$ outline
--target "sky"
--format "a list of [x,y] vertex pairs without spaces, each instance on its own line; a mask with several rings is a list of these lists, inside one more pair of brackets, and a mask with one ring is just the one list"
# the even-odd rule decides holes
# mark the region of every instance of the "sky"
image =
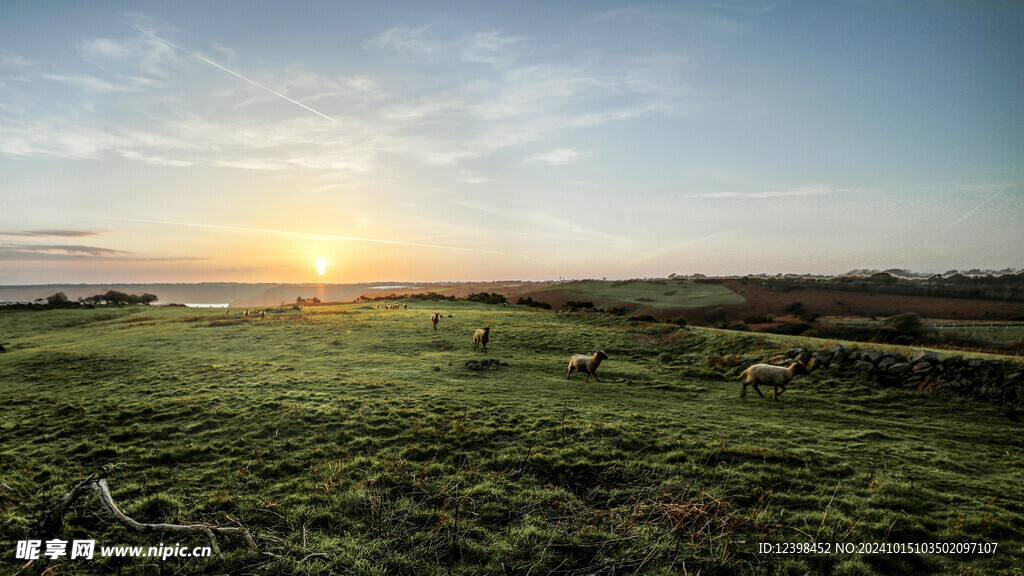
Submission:
[[852,269],[903,268],[920,272],[1024,267],[1024,7],[1018,2],[745,2],[722,0],[666,2],[43,2],[13,0],[0,3],[0,284],[139,282],[325,282],[519,280],[664,277],[670,274],[842,273]]

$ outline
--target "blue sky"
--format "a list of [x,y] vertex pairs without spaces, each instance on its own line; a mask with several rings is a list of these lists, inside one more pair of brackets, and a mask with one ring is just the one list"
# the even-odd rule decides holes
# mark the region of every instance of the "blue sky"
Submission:
[[533,3],[15,2],[0,3],[0,283],[223,281],[337,282],[587,278],[778,272],[840,273],[857,267],[923,270],[1024,267],[1024,10],[1019,3],[907,2],[537,2]]

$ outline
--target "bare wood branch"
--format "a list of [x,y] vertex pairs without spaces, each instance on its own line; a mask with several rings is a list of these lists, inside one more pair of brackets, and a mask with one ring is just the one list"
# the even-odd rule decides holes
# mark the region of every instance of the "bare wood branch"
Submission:
[[44,519],[44,526],[48,526],[58,533],[63,523],[64,512],[84,493],[91,490],[95,493],[104,508],[119,521],[139,532],[165,532],[190,535],[204,535],[210,542],[212,551],[218,556],[222,556],[215,535],[240,535],[244,537],[249,547],[253,549],[257,548],[256,544],[248,530],[242,526],[234,527],[213,526],[205,524],[182,525],[161,523],[153,524],[140,523],[124,514],[114,501],[105,478],[115,472],[123,469],[126,466],[122,463],[104,468],[86,478],[60,499],[55,507]]

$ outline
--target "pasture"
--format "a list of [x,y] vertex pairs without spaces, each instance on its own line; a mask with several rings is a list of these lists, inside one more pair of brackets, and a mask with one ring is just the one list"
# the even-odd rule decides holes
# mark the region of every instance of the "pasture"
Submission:
[[[219,538],[224,559],[114,559],[38,561],[30,569],[51,574],[850,574],[1020,574],[1024,555],[1024,428],[998,406],[877,387],[858,377],[819,373],[797,379],[778,403],[755,395],[739,399],[739,368],[707,367],[709,354],[737,354],[747,363],[762,362],[801,340],[633,322],[597,314],[562,314],[463,302],[416,302],[407,310],[378,310],[366,304],[313,307],[244,319],[235,311],[148,307],[0,312],[0,337],[10,351],[0,356],[0,565],[13,574],[26,562],[13,560],[15,540],[32,538],[35,519],[75,484],[102,465],[124,461],[128,468],[109,479],[114,500],[138,521],[244,525],[258,542],[256,552],[231,537]],[[202,538],[133,533],[109,518],[92,497],[83,499],[65,519],[65,538],[91,538],[104,545],[205,544]],[[995,554],[835,553],[836,543],[999,543]],[[607,351],[598,382],[565,377],[570,354]],[[761,554],[760,543],[828,543],[833,554]],[[491,327],[487,356],[472,350],[473,330]],[[493,357],[505,364],[470,371],[465,362]],[[435,311],[442,316],[435,332],[428,317]]]
[[623,307],[633,314],[644,312],[649,313],[676,312],[688,309],[745,305],[747,300],[721,283],[705,283],[682,279],[644,280],[610,281],[588,280],[561,283],[543,291],[535,291],[542,299],[560,305],[569,300],[593,302],[597,308]]

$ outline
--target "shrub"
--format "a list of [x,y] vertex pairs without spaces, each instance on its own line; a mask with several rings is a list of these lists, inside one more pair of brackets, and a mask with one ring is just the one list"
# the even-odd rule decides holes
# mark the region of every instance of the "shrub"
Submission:
[[731,312],[724,308],[715,308],[717,309],[710,310],[704,313],[704,317],[707,322],[712,325],[725,325],[731,318]]
[[626,320],[629,322],[655,322],[656,320],[652,315],[648,314],[642,314],[644,315],[639,315],[631,317]]
[[503,304],[508,300],[504,295],[497,293],[492,293],[483,292],[471,294],[465,297],[465,300],[470,301],[479,302],[487,304]]
[[915,313],[905,313],[891,317],[887,323],[890,326],[899,334],[913,336],[918,335],[922,332],[923,326],[922,321],[919,315]]
[[520,297],[516,303],[517,305],[521,305],[543,309],[552,309],[552,307],[549,303],[537,301],[533,300],[532,297]]
[[561,308],[562,311],[576,311],[595,308],[593,302],[585,301],[574,301],[570,300],[565,303]]
[[797,315],[804,311],[804,307],[802,302],[793,302],[784,306],[784,311],[791,314]]

